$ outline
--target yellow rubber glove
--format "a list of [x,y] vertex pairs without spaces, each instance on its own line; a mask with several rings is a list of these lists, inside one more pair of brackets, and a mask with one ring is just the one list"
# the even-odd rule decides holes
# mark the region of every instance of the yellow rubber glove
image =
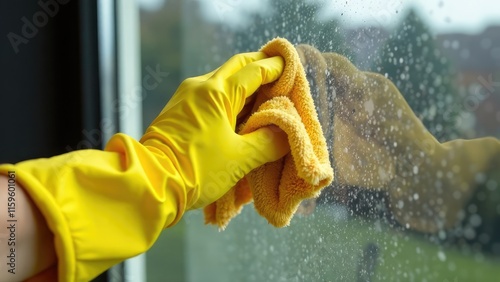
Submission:
[[276,80],[281,74],[284,64],[281,57],[267,58],[263,52],[236,55],[214,72],[184,81],[159,116],[153,122],[139,142],[124,134],[117,134],[111,138],[104,151],[96,150],[81,150],[47,159],[30,160],[13,165],[0,165],[0,173],[6,175],[10,171],[15,172],[16,179],[26,190],[43,215],[55,237],[59,281],[88,281],[116,263],[146,251],[156,240],[163,229],[176,223],[185,210],[204,206],[216,200],[227,191],[241,178],[251,170],[267,162],[276,160],[284,156],[289,150],[286,135],[271,128],[263,128],[244,136],[235,133],[236,118],[248,98],[262,85]]

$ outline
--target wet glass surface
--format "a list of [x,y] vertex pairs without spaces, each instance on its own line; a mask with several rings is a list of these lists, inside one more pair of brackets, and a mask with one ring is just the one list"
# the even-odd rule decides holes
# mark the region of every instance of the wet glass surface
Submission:
[[148,256],[148,280],[200,281],[498,281],[500,261],[500,78],[500,17],[498,3],[491,1],[468,2],[434,1],[412,2],[388,1],[364,1],[362,5],[336,1],[257,1],[249,3],[241,0],[209,1],[168,1],[144,1],[141,16],[141,31],[143,72],[158,68],[169,74],[143,95],[145,127],[156,116],[183,78],[209,72],[236,53],[256,50],[276,36],[285,37],[299,49],[330,151],[335,173],[335,182],[323,191],[320,198],[304,201],[289,227],[277,229],[258,216],[250,204],[220,233],[216,227],[204,225],[202,211],[188,212],[178,226],[166,231]]

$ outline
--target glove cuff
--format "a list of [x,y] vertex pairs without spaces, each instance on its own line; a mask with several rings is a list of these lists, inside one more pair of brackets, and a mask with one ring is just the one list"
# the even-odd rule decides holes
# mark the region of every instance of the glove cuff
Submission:
[[88,281],[112,266],[126,259],[144,252],[150,248],[164,228],[175,224],[181,217],[185,209],[186,195],[179,176],[166,159],[152,152],[129,136],[117,134],[110,140],[105,151],[95,150],[80,150],[51,158],[31,160],[12,165],[0,165],[0,174],[6,174],[10,171],[15,171],[17,183],[23,187],[41,212],[54,236],[56,252],[58,259],[58,281]]

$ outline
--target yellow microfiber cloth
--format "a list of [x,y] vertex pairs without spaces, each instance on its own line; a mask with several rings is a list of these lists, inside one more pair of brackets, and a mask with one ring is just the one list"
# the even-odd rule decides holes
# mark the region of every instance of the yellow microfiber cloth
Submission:
[[238,134],[245,134],[265,126],[276,125],[287,134],[290,147],[290,152],[284,157],[276,162],[268,163],[250,172],[219,200],[205,207],[204,211],[206,223],[215,224],[224,229],[232,218],[239,214],[244,205],[254,200],[255,209],[273,225],[277,227],[287,226],[302,200],[318,196],[322,188],[330,184],[333,180],[333,170],[330,164],[326,141],[323,134],[314,105],[305,73],[296,50],[293,45],[283,38],[276,38],[262,47],[261,51],[270,56],[282,56],[286,64],[282,75],[278,81],[261,87],[257,92],[251,105],[252,111],[242,118],[243,122],[238,127]]

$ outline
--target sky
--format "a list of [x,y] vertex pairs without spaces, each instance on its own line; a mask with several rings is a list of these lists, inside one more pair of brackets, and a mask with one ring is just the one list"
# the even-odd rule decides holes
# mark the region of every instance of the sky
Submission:
[[433,29],[439,32],[477,32],[482,30],[486,26],[493,24],[500,25],[500,1],[496,0],[476,0],[472,1],[468,0],[425,0],[407,1],[385,0],[346,1],[330,0],[332,1],[323,1],[328,4],[325,10],[327,13],[341,15],[339,18],[344,24],[364,25],[377,24],[390,27],[399,22],[407,9],[411,7],[415,7],[419,13]]
[[[500,25],[500,1],[496,0],[407,0],[326,0],[308,0],[312,1],[319,1],[324,7],[322,16],[333,16],[346,26],[363,26],[372,25],[390,28],[401,21],[401,17],[409,7],[415,7],[433,30],[438,33],[451,32],[457,32],[474,33],[479,32],[487,26],[493,24]],[[266,8],[261,4],[272,0],[197,0],[203,3],[208,17],[214,20],[223,20],[233,24],[244,18],[245,11],[253,11]],[[166,0],[138,0],[142,9],[151,10],[160,8]]]

